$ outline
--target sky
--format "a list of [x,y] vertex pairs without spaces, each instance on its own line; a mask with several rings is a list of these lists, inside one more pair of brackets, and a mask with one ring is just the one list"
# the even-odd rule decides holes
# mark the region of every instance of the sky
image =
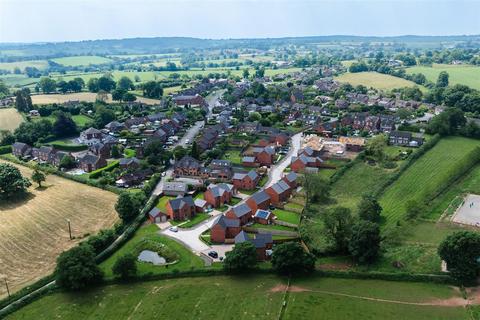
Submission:
[[214,39],[237,38],[255,38],[322,35],[357,35],[380,36],[411,35],[449,35],[480,34],[480,0],[333,0],[100,0],[0,0],[0,42],[51,42],[142,37],[183,36]]

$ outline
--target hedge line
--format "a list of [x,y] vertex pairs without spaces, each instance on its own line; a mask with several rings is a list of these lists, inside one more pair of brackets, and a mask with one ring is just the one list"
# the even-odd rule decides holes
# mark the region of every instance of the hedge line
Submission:
[[11,145],[6,145],[8,146],[0,146],[0,155],[7,154],[12,152],[12,148]]
[[117,160],[113,161],[111,163],[104,167],[91,172],[90,171],[89,178],[91,179],[95,179],[101,176],[102,172],[107,172],[111,171],[115,168],[119,166],[119,161]]
[[88,146],[84,145],[79,145],[56,143],[50,143],[50,145],[56,149],[64,151],[68,151],[72,152],[81,151],[88,149]]
[[336,182],[346,173],[348,169],[352,168],[355,165],[364,161],[364,155],[366,154],[362,150],[354,160],[350,161],[334,173],[330,178],[330,183],[332,184]]

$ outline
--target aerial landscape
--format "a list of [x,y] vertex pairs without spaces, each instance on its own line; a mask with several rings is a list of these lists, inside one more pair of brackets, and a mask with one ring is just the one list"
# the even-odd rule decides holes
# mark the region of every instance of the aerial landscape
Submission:
[[0,0],[0,319],[459,319],[480,319],[480,19],[479,1],[278,0],[160,0],[120,1]]

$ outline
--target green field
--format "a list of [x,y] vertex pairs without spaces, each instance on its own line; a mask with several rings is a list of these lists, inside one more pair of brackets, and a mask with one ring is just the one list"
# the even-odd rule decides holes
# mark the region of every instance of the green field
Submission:
[[21,114],[14,108],[0,108],[0,130],[3,130],[14,131],[24,120]]
[[300,214],[293,212],[285,210],[280,209],[276,209],[272,212],[277,216],[277,219],[282,221],[298,225],[300,222]]
[[15,68],[18,68],[23,72],[26,67],[34,67],[40,70],[43,70],[47,68],[48,64],[46,60],[30,60],[32,61],[28,61],[8,62],[0,63],[0,70],[7,70],[13,72]]
[[480,67],[476,66],[466,65],[455,65],[437,64],[433,64],[432,67],[422,66],[418,66],[410,67],[405,70],[410,74],[415,73],[420,73],[424,74],[429,81],[436,82],[439,74],[442,70],[448,72],[449,76],[449,84],[463,84],[471,87],[475,89],[480,90]]
[[438,144],[417,160],[387,189],[380,199],[380,202],[383,208],[383,215],[386,219],[388,224],[393,224],[404,216],[406,212],[406,205],[408,201],[413,201],[424,202],[426,197],[431,195],[441,188],[445,186],[455,167],[462,160],[475,148],[479,146],[478,140],[456,137],[448,137],[442,139]]
[[[58,292],[50,294],[30,304],[11,315],[6,319],[141,319],[278,319],[282,309],[286,280],[273,275],[250,275],[236,277],[221,276],[175,279],[148,282],[110,285],[74,294]],[[469,311],[463,306],[464,302],[458,290],[447,286],[425,283],[390,282],[386,281],[324,278],[312,276],[304,279],[292,279],[281,319],[394,319],[470,319]]]
[[56,58],[52,60],[57,63],[66,66],[84,66],[100,64],[105,64],[111,62],[112,62],[112,60],[108,58],[97,56],[72,56],[70,57]]
[[357,73],[346,73],[334,78],[340,82],[349,83],[354,86],[360,85],[364,85],[368,88],[372,87],[376,89],[387,90],[391,90],[396,88],[411,87],[416,86],[415,83],[401,78],[375,72],[361,72]]
[[242,163],[242,155],[241,155],[239,150],[233,149],[229,150],[228,150],[223,154],[222,159],[228,160],[234,165],[241,165]]
[[179,243],[169,238],[158,234],[159,230],[156,225],[152,224],[141,228],[137,231],[132,239],[131,239],[110,257],[99,265],[107,277],[113,277],[111,269],[118,257],[134,252],[137,245],[146,239],[166,246],[175,252],[179,257],[179,261],[167,268],[166,266],[156,266],[149,263],[137,262],[138,274],[140,275],[144,275],[148,273],[158,274],[163,273],[170,273],[175,269],[182,271],[187,271],[193,268],[199,269],[204,267],[203,261],[189,250]]
[[[77,126],[81,128],[87,124],[93,122],[93,119],[89,118],[88,116],[82,115],[74,115],[73,114],[72,119],[77,125]],[[56,118],[54,115],[49,115],[51,116],[41,117],[32,117],[32,120],[35,121],[44,120],[48,120],[53,123],[55,122]]]

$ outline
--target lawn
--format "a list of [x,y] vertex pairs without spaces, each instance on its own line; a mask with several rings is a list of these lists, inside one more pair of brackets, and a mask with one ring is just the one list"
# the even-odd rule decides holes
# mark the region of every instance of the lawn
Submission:
[[480,90],[480,67],[476,66],[468,65],[455,65],[437,64],[433,64],[432,67],[424,66],[418,66],[410,67],[405,70],[410,74],[415,73],[420,73],[424,74],[429,81],[436,82],[439,74],[442,70],[448,72],[449,76],[449,82],[451,85],[458,84],[463,84],[475,89]]
[[276,215],[278,219],[279,220],[290,223],[299,225],[298,224],[300,223],[300,214],[293,212],[285,210],[280,209],[276,209],[272,212]]
[[416,86],[415,83],[401,78],[379,73],[375,72],[362,72],[358,73],[346,73],[334,78],[340,82],[349,83],[354,86],[360,85],[364,85],[368,88],[372,87],[377,89],[386,90],[391,90],[396,88],[411,87]]
[[92,123],[93,121],[94,120],[89,117],[84,115],[74,115],[73,114],[72,119],[79,127],[83,127],[89,123]]
[[406,214],[406,206],[408,201],[412,201],[423,202],[442,188],[463,167],[463,161],[471,151],[479,145],[477,140],[470,139],[459,137],[448,137],[441,140],[430,150],[424,155],[414,162],[385,192],[380,199],[380,203],[383,208],[383,216],[386,218],[388,226],[394,224]]
[[221,159],[228,160],[234,165],[241,165],[242,163],[242,157],[239,150],[232,149],[226,151]]
[[[256,275],[251,273],[244,276],[221,276],[189,278],[111,285],[73,294],[62,292],[53,293],[35,301],[11,315],[7,319],[85,319],[200,319],[278,319],[282,308],[286,279],[273,275]],[[425,283],[392,282],[376,280],[340,279],[311,276],[303,279],[291,279],[291,290],[286,297],[286,305],[281,319],[368,319],[372,320],[389,319],[470,319],[468,310],[462,306],[445,306],[449,300],[462,302],[460,293],[450,286]],[[419,303],[430,303],[433,305],[419,305]]]
[[0,130],[5,130],[14,131],[24,120],[21,114],[14,108],[0,108]]
[[207,220],[211,216],[207,213],[197,213],[193,219],[184,221],[176,221],[170,220],[170,223],[173,225],[177,225],[181,228],[190,228],[194,226],[203,221]]
[[112,62],[112,59],[107,58],[98,56],[73,56],[69,57],[65,57],[52,59],[52,61],[65,66],[86,66],[91,65],[104,64]]
[[[43,189],[38,189],[33,186],[29,189],[29,194],[24,199],[13,202],[0,202],[0,247],[1,273],[6,275],[11,291],[16,291],[22,287],[37,280],[53,271],[58,254],[76,245],[85,234],[93,234],[102,229],[111,227],[119,219],[114,207],[117,198],[115,194],[53,175],[48,175]],[[17,166],[25,177],[31,178],[32,170],[22,166]],[[68,231],[67,218],[71,221],[72,233],[76,240],[70,240]],[[0,296],[6,294],[5,287],[0,286]]]
[[274,230],[279,230],[295,232],[296,230],[293,228],[285,226],[270,224],[266,225],[258,223],[254,223],[251,227],[259,229]]
[[[78,92],[80,93],[58,94],[45,94],[33,95],[31,96],[33,104],[41,104],[64,103],[70,101],[77,101],[96,102],[97,93],[85,92]],[[137,101],[152,105],[159,103],[159,100],[140,97],[137,97]],[[108,98],[107,102],[112,104],[111,94],[108,94]]]
[[174,196],[162,196],[161,199],[160,197],[156,206],[158,208],[163,212],[166,212],[166,205],[169,200],[177,198]]
[[199,269],[204,267],[203,261],[189,250],[179,243],[167,237],[160,235],[158,227],[154,224],[150,224],[139,229],[132,238],[110,257],[99,265],[104,272],[107,278],[113,276],[111,269],[117,259],[125,254],[134,252],[137,245],[141,242],[146,239],[163,244],[176,253],[179,257],[179,261],[167,268],[166,266],[156,266],[149,263],[137,262],[138,274],[141,275],[149,273],[168,273],[175,269],[182,271],[190,270],[191,268],[195,268]]

